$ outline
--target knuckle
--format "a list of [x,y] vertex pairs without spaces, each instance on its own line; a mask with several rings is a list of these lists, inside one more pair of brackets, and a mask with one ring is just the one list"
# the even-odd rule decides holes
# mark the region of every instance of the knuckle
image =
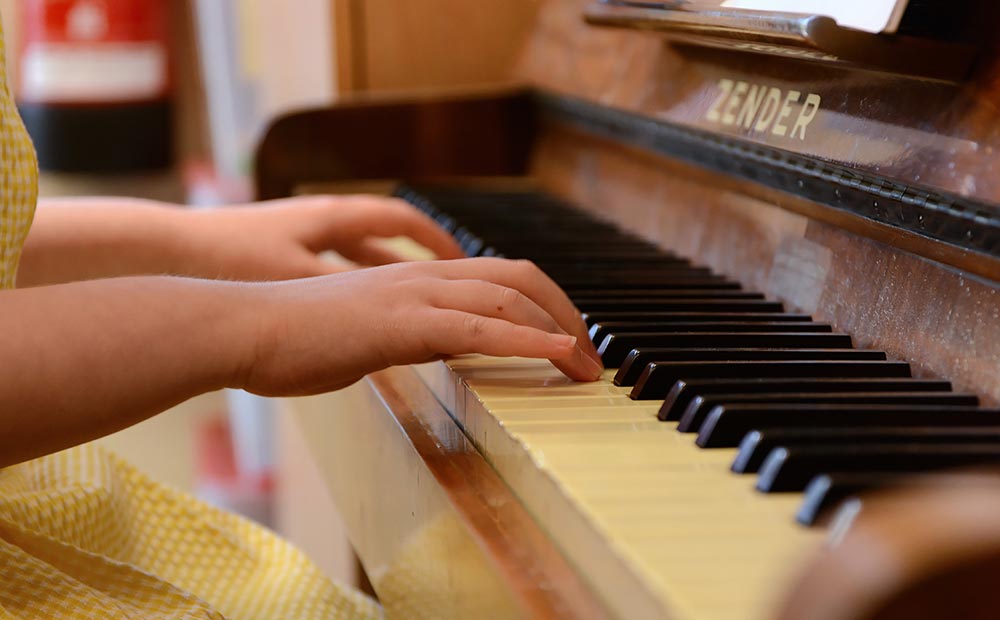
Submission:
[[406,287],[405,294],[411,298],[424,299],[428,298],[438,291],[440,284],[440,280],[421,273],[418,273],[415,277],[406,281],[405,285]]
[[479,340],[486,332],[487,327],[485,318],[477,315],[467,315],[463,320],[463,332],[470,341],[475,342]]
[[525,259],[517,259],[515,263],[516,268],[523,274],[529,277],[535,277],[541,273],[540,269],[532,261]]
[[526,300],[525,295],[519,291],[513,288],[503,287],[500,292],[500,297],[498,305],[498,310],[502,311],[504,309],[517,307],[523,305]]

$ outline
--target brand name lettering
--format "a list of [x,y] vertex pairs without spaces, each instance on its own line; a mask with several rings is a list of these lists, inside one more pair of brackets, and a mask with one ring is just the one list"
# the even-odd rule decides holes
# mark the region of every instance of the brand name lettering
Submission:
[[788,90],[722,78],[718,83],[719,92],[705,116],[706,120],[727,126],[740,128],[755,133],[772,135],[805,141],[810,124],[814,121],[822,103],[821,95],[811,93],[803,95],[800,91]]

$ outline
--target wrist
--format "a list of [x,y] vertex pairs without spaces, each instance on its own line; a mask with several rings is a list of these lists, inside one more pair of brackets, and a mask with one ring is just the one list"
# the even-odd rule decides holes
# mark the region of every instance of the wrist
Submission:
[[213,364],[209,373],[212,383],[212,389],[243,389],[248,383],[248,379],[263,353],[268,334],[272,333],[273,314],[267,309],[269,305],[265,284],[230,281],[214,281],[202,280],[198,282],[212,289],[214,304],[210,315],[208,337],[213,343],[213,352],[208,352],[217,363]]

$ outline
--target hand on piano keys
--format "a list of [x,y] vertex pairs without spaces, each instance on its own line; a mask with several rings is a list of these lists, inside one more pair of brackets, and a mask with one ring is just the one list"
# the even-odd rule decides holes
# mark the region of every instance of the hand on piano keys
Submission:
[[398,237],[407,238],[422,246],[439,259],[456,259],[465,256],[457,243],[429,218],[402,200],[387,197],[363,195],[333,196],[318,195],[274,200],[255,204],[197,211],[171,211],[181,229],[176,234],[186,240],[185,254],[186,264],[172,271],[195,276],[251,281],[292,279],[340,273],[351,268],[347,263],[327,260],[321,254],[331,251],[359,266],[377,266],[405,261],[405,257],[387,247],[383,240]]
[[236,386],[261,395],[307,395],[340,389],[373,372],[390,366],[420,363],[466,353],[551,359],[568,377],[580,381],[594,381],[604,370],[579,312],[561,290],[532,263],[493,258],[461,260],[402,263],[322,277],[242,287],[240,292],[251,297],[240,306],[253,308],[261,326],[258,339],[248,351]]

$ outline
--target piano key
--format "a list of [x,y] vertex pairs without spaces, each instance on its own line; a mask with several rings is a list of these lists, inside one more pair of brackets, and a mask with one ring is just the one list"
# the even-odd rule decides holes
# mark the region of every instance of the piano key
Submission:
[[763,300],[722,300],[700,299],[668,300],[653,298],[631,298],[619,300],[594,298],[580,298],[573,301],[583,312],[608,311],[664,311],[715,312],[782,312],[783,308],[782,303]]
[[656,333],[663,334],[692,332],[739,333],[833,333],[831,325],[816,323],[795,323],[783,322],[775,323],[753,322],[749,323],[734,321],[732,322],[700,323],[676,323],[672,322],[662,323],[607,322],[595,324],[589,331],[594,342],[600,345],[609,335],[623,335],[633,333]]
[[760,405],[741,405],[718,406],[709,413],[699,432],[696,444],[704,448],[737,447],[749,431],[773,428],[821,427],[826,428],[907,426],[911,427],[944,425],[963,426],[1000,426],[1000,410],[982,409],[963,406],[823,405],[788,405],[782,404]]
[[[961,443],[981,441],[1000,441],[1000,427],[955,427],[942,424],[937,426],[919,427],[822,428],[773,428],[750,431],[739,444],[739,450],[731,468],[734,473],[756,473],[770,452],[777,447],[812,445],[840,445],[910,443]],[[979,398],[972,395],[965,395],[964,402],[943,402],[939,400],[948,394],[936,395],[924,394],[926,405],[958,404],[975,405]]]
[[633,386],[650,363],[661,361],[772,361],[788,360],[817,361],[853,360],[886,361],[887,357],[884,352],[867,350],[847,349],[783,349],[761,348],[731,349],[671,349],[643,348],[632,350],[621,365],[613,380],[615,386],[628,387]]
[[584,289],[566,292],[571,300],[592,298],[593,299],[604,299],[609,298],[620,299],[641,298],[670,300],[675,299],[681,300],[688,299],[748,300],[765,300],[764,295],[757,293],[722,288],[724,289],[591,289]]
[[843,334],[811,333],[713,333],[683,333],[673,334],[651,333],[636,333],[608,336],[597,349],[606,367],[617,368],[622,364],[633,349],[652,348],[801,348],[805,349],[826,348],[837,349],[850,348],[852,344],[850,336]]
[[929,471],[1000,462],[1000,443],[986,442],[967,444],[921,444],[865,445],[832,447],[818,447],[812,446],[777,448],[770,453],[761,468],[756,488],[766,493],[802,491],[815,476],[829,471],[844,472],[885,472],[918,473]]
[[840,503],[849,498],[868,491],[896,486],[911,479],[912,475],[888,472],[856,473],[832,472],[818,475],[809,482],[804,491],[804,499],[796,515],[796,521],[805,526],[815,526],[822,522]]
[[715,275],[710,269],[702,267],[695,267],[683,265],[661,265],[635,266],[644,262],[644,258],[638,257],[634,263],[627,267],[617,265],[600,268],[584,263],[568,263],[550,268],[546,272],[551,278],[557,281],[562,278],[575,278],[592,275],[597,278],[606,277],[620,277],[624,279],[649,278],[709,278]]
[[847,392],[932,392],[951,391],[952,387],[948,381],[930,381],[914,379],[855,378],[848,379],[831,378],[785,379],[710,379],[682,380],[673,387],[660,408],[659,419],[663,421],[679,421],[683,413],[695,397],[702,395],[729,393],[764,393]]
[[715,322],[719,321],[732,322],[792,322],[807,323],[813,321],[808,315],[779,313],[763,313],[753,312],[747,313],[683,312],[592,312],[583,314],[588,327],[600,322],[650,322],[665,323],[694,322]]
[[848,405],[852,404],[869,405],[945,405],[974,406],[979,405],[979,399],[977,395],[946,392],[931,394],[919,392],[843,393],[831,393],[744,394],[724,394],[698,397],[693,400],[680,419],[678,426],[678,432],[698,432],[709,412],[717,406],[736,404],[813,404]]
[[[626,283],[610,281],[603,284],[596,282],[585,282],[578,284],[569,283],[565,281],[561,282],[562,287],[570,296],[577,291],[627,290],[632,291],[655,290],[726,290],[739,291],[743,288],[737,283],[718,278],[710,278],[706,279],[682,279],[674,282],[669,281],[658,284],[654,283]],[[811,319],[807,315],[797,315]]]
[[604,288],[608,287],[621,288],[666,288],[670,287],[685,288],[699,288],[703,287],[716,288],[732,283],[723,276],[705,276],[662,273],[657,275],[645,274],[608,274],[604,275],[592,274],[582,274],[560,278],[553,278],[563,288],[569,290],[576,288]]
[[[557,269],[568,269],[577,267],[586,268],[606,268],[628,269],[640,260],[646,269],[653,267],[675,271],[685,271],[695,268],[683,260],[657,254],[648,256],[641,252],[637,253],[628,251],[616,251],[598,255],[579,254],[571,251],[563,254],[554,253],[541,255],[537,254],[526,254],[538,267]],[[502,245],[505,251],[516,254],[508,245]],[[704,272],[703,267],[698,270]]]
[[[714,275],[709,269],[686,266],[656,265],[649,265],[642,268],[633,267],[625,268],[620,264],[601,266],[587,262],[579,263],[567,263],[559,265],[547,264],[543,261],[538,261],[545,266],[544,271],[552,279],[556,281],[577,278],[581,276],[594,276],[595,278],[623,276],[632,279],[639,277],[660,278],[674,277],[683,279],[708,278]],[[645,263],[646,259],[637,256],[635,262]],[[509,254],[508,250],[504,248],[505,252]]]
[[703,378],[782,378],[804,377],[811,378],[827,377],[834,378],[869,377],[898,378],[910,376],[910,366],[904,362],[852,361],[743,361],[721,362],[676,362],[652,363],[647,366],[633,388],[630,397],[639,400],[663,399],[679,380]]

